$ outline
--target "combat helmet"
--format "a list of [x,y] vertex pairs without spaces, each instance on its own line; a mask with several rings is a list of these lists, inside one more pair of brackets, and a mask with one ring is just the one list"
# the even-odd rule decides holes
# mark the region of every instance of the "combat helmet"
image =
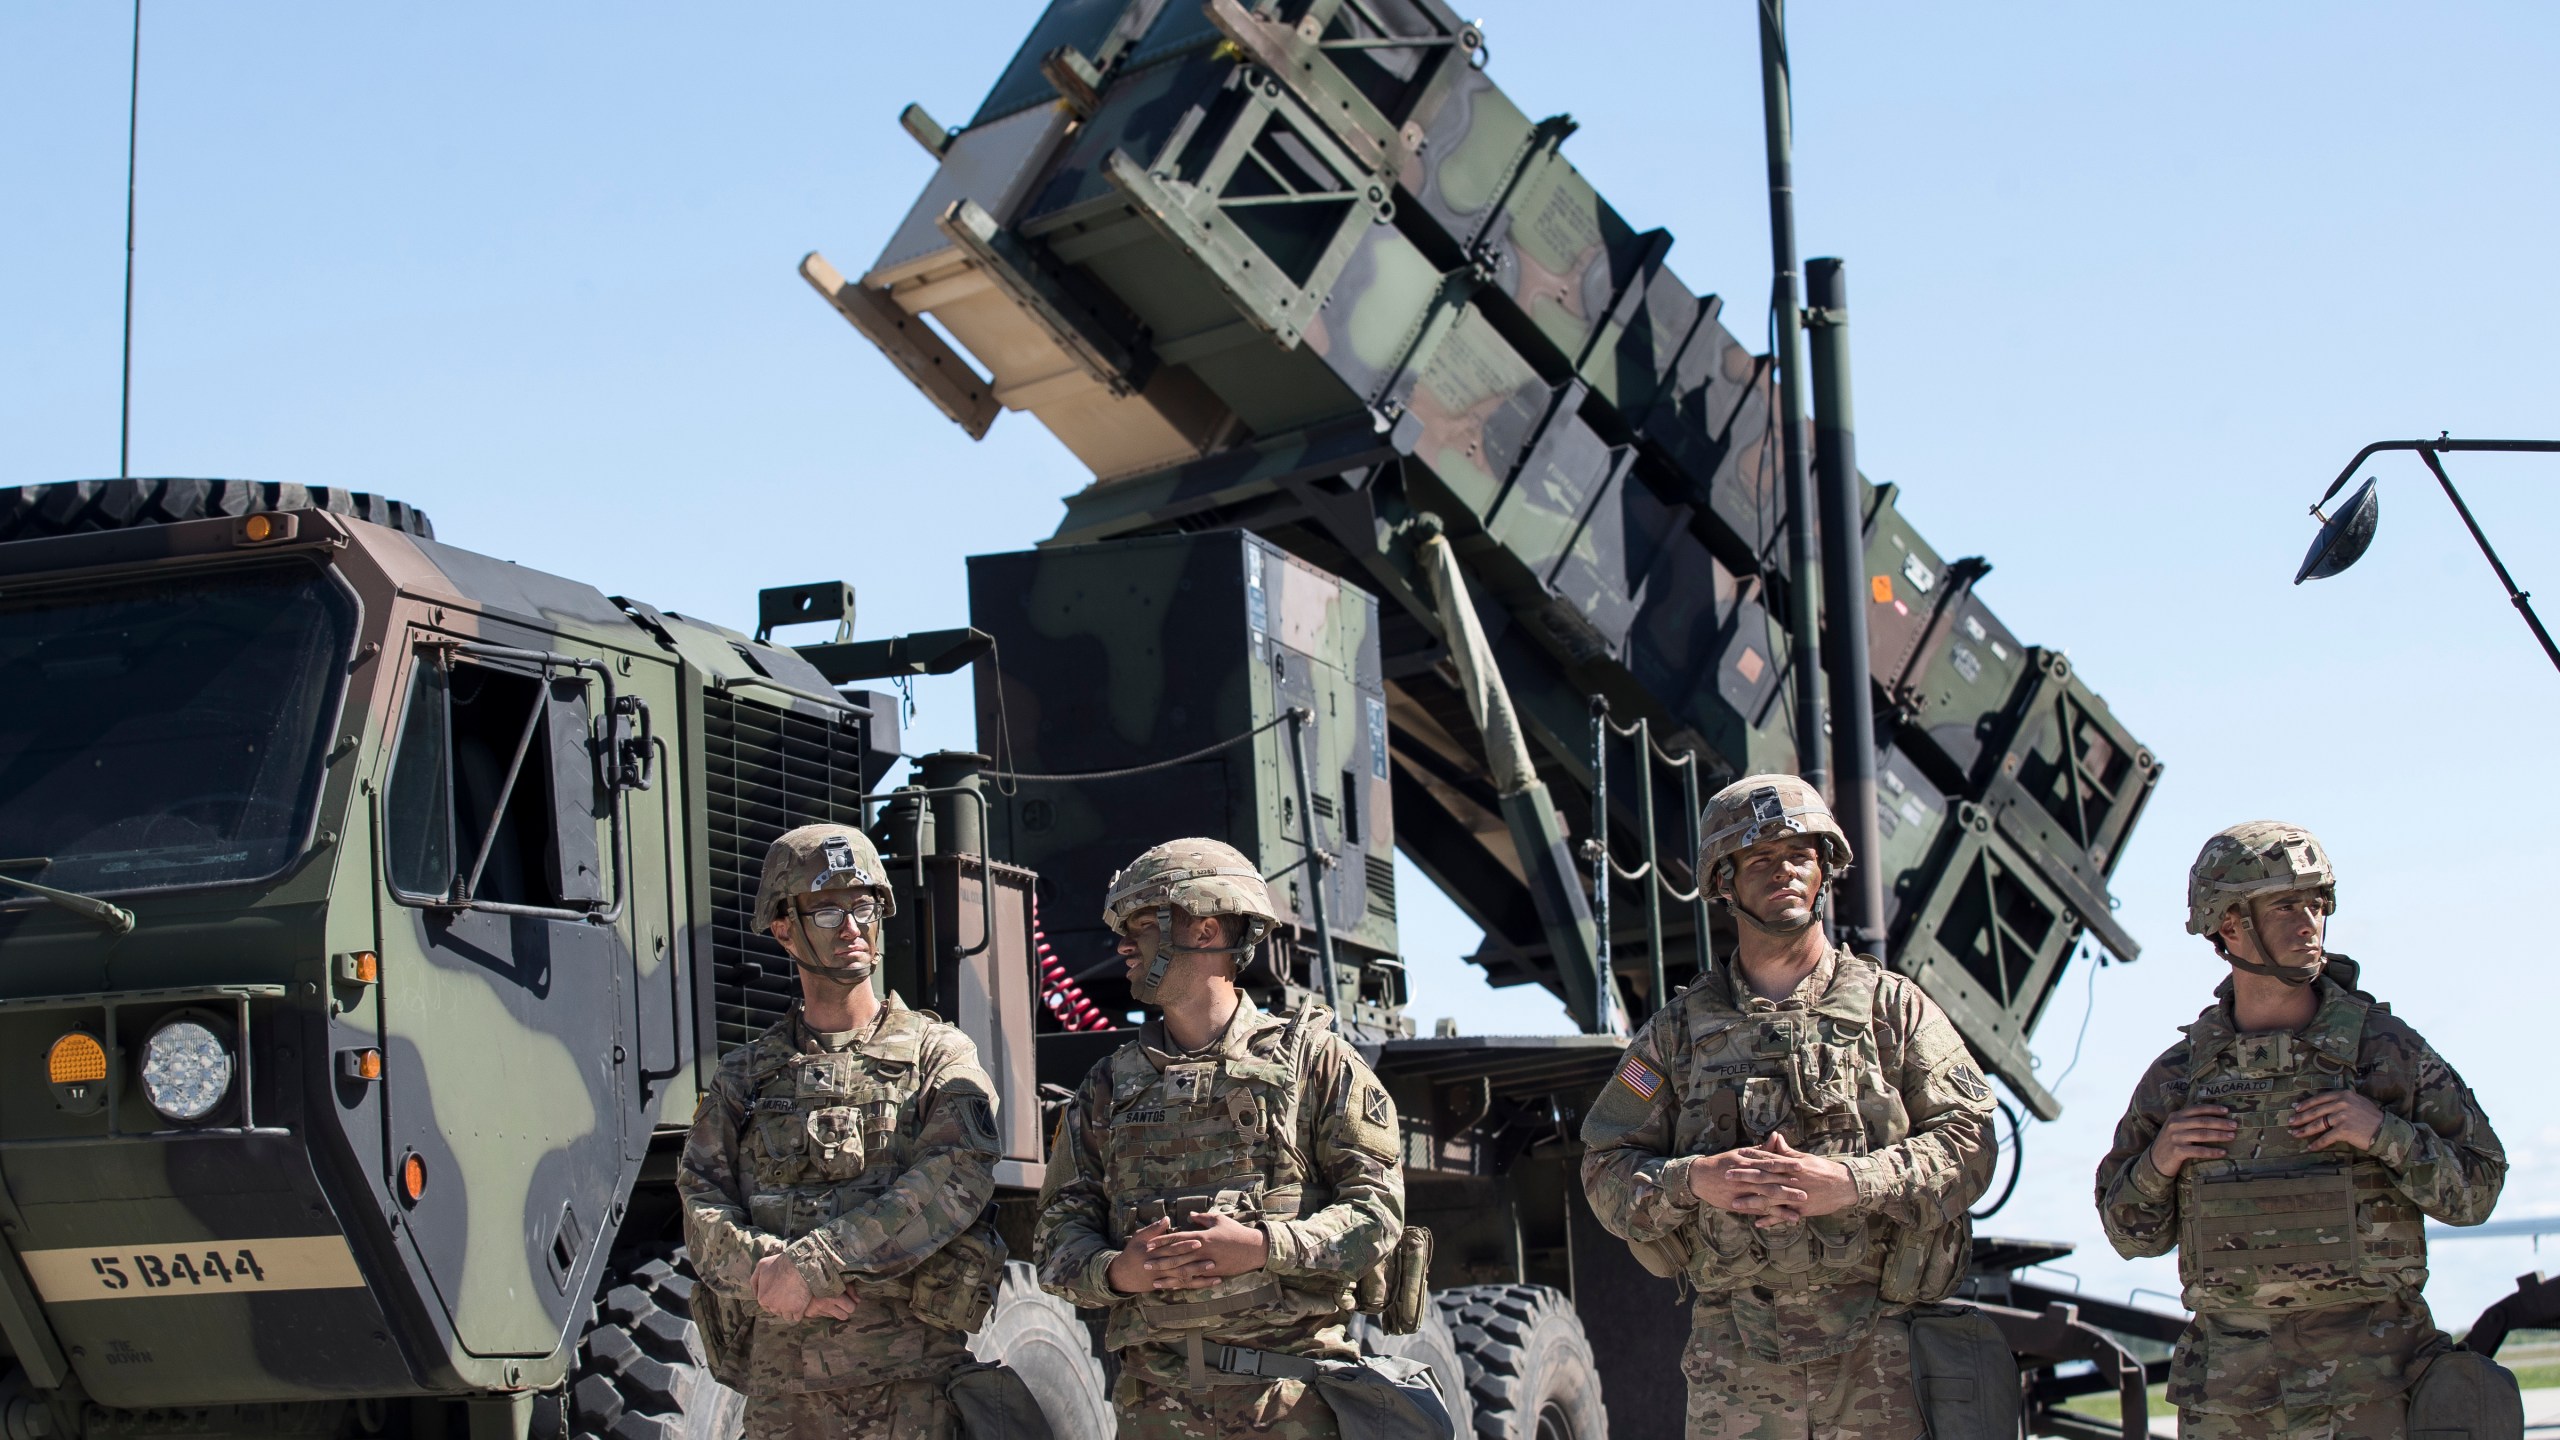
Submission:
[[[868,892],[878,901],[881,919],[894,913],[895,901],[885,867],[872,840],[858,828],[840,824],[810,824],[788,831],[772,843],[765,858],[753,916],[756,929],[769,932],[770,925],[790,912],[790,897],[846,888]],[[877,937],[874,933],[874,964],[840,967],[796,959],[802,967],[850,981],[866,978],[876,963]],[[802,948],[808,957],[828,956],[833,946],[820,944],[806,916],[796,917]]]
[[1255,947],[1278,919],[1260,869],[1235,847],[1212,839],[1193,837],[1166,842],[1149,849],[1113,875],[1108,885],[1103,920],[1113,934],[1126,936],[1128,920],[1142,911],[1155,910],[1158,920],[1152,945],[1141,939],[1144,972],[1132,984],[1132,995],[1142,1004],[1153,1003],[1174,958],[1174,950],[1163,943],[1173,932],[1173,908],[1194,916],[1237,915],[1246,918],[1246,933],[1238,944],[1188,953],[1223,953],[1241,957]]
[[[1701,819],[1702,843],[1697,875],[1711,897],[1723,899],[1733,914],[1768,934],[1794,934],[1811,924],[1810,910],[1805,921],[1792,926],[1772,926],[1735,904],[1724,891],[1732,873],[1734,857],[1754,844],[1794,836],[1808,837],[1818,849],[1824,866],[1823,887],[1827,888],[1854,860],[1850,843],[1818,790],[1799,776],[1769,772],[1743,777],[1719,789],[1708,801]],[[1822,892],[1818,888],[1810,903],[1818,908]]]
[[2305,985],[2320,972],[2320,964],[2301,970],[2244,960],[2224,949],[2219,933],[2222,920],[2235,907],[2242,907],[2243,925],[2254,925],[2245,905],[2253,899],[2300,890],[2316,890],[2327,914],[2335,911],[2335,876],[2324,846],[2306,829],[2282,821],[2247,821],[2227,827],[2208,839],[2191,868],[2188,881],[2188,933],[2209,937],[2224,957],[2240,968]]

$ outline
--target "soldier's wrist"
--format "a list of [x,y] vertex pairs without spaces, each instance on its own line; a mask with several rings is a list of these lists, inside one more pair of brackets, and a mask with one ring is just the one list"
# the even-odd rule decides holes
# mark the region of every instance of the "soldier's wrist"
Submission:
[[1266,1248],[1264,1268],[1274,1274],[1294,1273],[1300,1267],[1297,1247],[1284,1222],[1265,1220],[1258,1223],[1257,1227],[1265,1237]]
[[1125,1250],[1111,1249],[1098,1252],[1088,1263],[1083,1275],[1083,1287],[1088,1294],[1120,1299],[1135,1293],[1120,1291],[1112,1281],[1111,1271]]
[[791,1243],[782,1252],[801,1277],[813,1298],[828,1298],[842,1294],[845,1288],[845,1279],[842,1267],[836,1256],[813,1234]]
[[2367,1153],[2386,1167],[2397,1170],[2405,1166],[2416,1143],[2415,1125],[2406,1118],[2386,1111],[2383,1115],[2374,1141]]
[[2137,1158],[2129,1176],[2130,1182],[2135,1190],[2147,1199],[2156,1203],[2168,1203],[2175,1195],[2175,1180],[2161,1171],[2156,1164],[2150,1151],[2147,1147]]
[[1684,1156],[1667,1161],[1661,1172],[1661,1190],[1666,1203],[1676,1209],[1693,1210],[1699,1208],[1702,1202],[1695,1192],[1693,1174],[1695,1167],[1707,1158],[1702,1156]]
[[1854,1214],[1873,1209],[1880,1201],[1884,1192],[1887,1172],[1882,1158],[1874,1155],[1840,1157],[1840,1162],[1847,1171],[1853,1187],[1855,1197],[1843,1213]]

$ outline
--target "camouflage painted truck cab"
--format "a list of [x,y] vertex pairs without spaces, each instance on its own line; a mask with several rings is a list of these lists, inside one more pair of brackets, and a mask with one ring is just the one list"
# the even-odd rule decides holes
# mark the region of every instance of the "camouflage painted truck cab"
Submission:
[[[209,482],[143,481],[0,492],[0,539],[79,525],[35,523],[86,498],[191,498],[176,517],[80,513],[103,528],[0,544],[0,879],[0,1006],[0,1331],[14,1360],[11,1435],[282,1430],[315,1434],[563,1431],[719,1435],[720,1393],[689,1353],[672,1189],[674,1155],[710,1065],[789,1007],[790,963],[746,922],[765,844],[792,824],[877,819],[873,789],[898,754],[894,712],[841,692],[794,651],[433,540],[421,518],[360,496]],[[945,911],[976,946],[978,983],[909,966],[913,982],[970,995],[967,1020],[1009,1098],[1006,1179],[1020,1194],[1040,1181],[1037,1112],[1030,1091],[1027,873],[912,855],[910,908]]]

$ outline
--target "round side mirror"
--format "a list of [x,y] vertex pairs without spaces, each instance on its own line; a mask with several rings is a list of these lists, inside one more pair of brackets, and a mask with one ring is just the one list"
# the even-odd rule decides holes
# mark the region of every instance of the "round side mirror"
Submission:
[[2327,519],[2304,557],[2294,581],[2298,585],[2307,579],[2331,577],[2354,564],[2371,545],[2378,520],[2377,479],[2369,476],[2346,503]]

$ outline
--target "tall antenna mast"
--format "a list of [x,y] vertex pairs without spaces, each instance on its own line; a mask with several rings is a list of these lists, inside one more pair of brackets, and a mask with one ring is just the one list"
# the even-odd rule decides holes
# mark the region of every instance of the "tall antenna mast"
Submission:
[[134,0],[131,72],[129,94],[127,225],[125,241],[126,258],[124,288],[122,390],[120,425],[119,478],[130,478],[129,448],[130,440],[132,329],[135,222],[135,183],[138,136],[138,86],[142,0]]

